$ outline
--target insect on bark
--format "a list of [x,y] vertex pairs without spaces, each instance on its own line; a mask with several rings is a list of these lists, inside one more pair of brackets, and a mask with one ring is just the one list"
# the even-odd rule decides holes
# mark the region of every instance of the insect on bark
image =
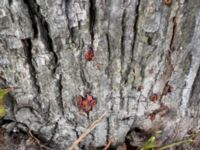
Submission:
[[86,49],[85,54],[85,59],[88,61],[92,61],[94,58],[94,51],[92,47],[90,47]]
[[93,109],[96,105],[96,100],[92,95],[88,94],[87,93],[85,97],[84,97],[80,95],[79,95],[75,97],[75,104],[79,109],[79,110],[83,111],[87,113],[93,110]]

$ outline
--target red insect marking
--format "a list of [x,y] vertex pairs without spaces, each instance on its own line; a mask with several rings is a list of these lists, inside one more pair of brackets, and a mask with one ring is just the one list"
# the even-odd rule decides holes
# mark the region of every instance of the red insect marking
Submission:
[[89,102],[92,102],[94,100],[93,96],[92,96],[88,94],[87,93],[86,98]]
[[96,106],[96,101],[94,100],[90,103],[94,106]]
[[86,50],[85,55],[85,59],[88,61],[92,61],[94,58],[94,52],[92,47],[90,47]]
[[87,94],[86,98],[87,100],[93,107],[96,106],[96,101],[92,95]]
[[93,109],[93,107],[97,106],[96,105],[96,101],[92,95],[87,94],[86,97],[80,96],[80,95],[76,97],[76,105],[79,109],[80,110],[81,110],[87,113]]
[[154,94],[150,96],[150,100],[155,103],[156,102],[158,101],[158,95],[156,94]]

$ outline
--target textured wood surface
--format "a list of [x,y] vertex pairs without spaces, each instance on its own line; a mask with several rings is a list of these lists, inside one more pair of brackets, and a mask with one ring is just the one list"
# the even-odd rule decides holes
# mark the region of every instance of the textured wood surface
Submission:
[[[50,142],[54,142],[57,146],[56,149],[64,149],[75,141],[87,127],[103,113],[107,111],[107,118],[80,144],[86,147],[91,146],[100,147],[104,145],[111,139],[113,145],[123,143],[128,132],[137,146],[142,139],[138,134],[137,129],[145,133],[152,133],[158,130],[162,130],[160,143],[168,143],[172,141],[181,139],[186,136],[188,130],[199,130],[200,72],[200,0],[172,0],[172,5],[167,5],[161,0],[33,0],[0,0],[0,74],[1,86],[15,87],[16,89],[11,93],[12,97],[7,118],[16,120],[25,123],[32,130]],[[89,114],[83,113],[74,105],[74,96],[81,95],[89,91],[97,100],[97,105]],[[94,61],[85,61],[84,54],[88,46],[92,46],[94,50]],[[159,97],[152,101],[150,97],[155,94]]]

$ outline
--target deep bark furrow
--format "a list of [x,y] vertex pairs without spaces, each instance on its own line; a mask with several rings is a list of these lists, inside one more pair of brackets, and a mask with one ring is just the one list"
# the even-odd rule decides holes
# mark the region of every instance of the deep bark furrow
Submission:
[[[124,77],[127,77],[127,74],[124,74],[124,65],[125,49],[125,42],[126,38],[125,40],[126,32],[126,9],[124,9],[122,14],[121,25],[122,28],[120,29],[122,30],[121,37],[121,43],[120,48],[121,52],[120,56],[121,66],[121,77],[120,86],[121,84],[120,89],[120,109],[123,109],[124,107],[124,102],[125,100],[123,94],[123,88],[122,86],[124,81]],[[125,0],[124,0],[123,5],[125,5]]]
[[62,81],[62,73],[59,77],[57,85],[58,89],[58,92],[59,94],[57,98],[56,97],[58,105],[60,110],[63,116],[64,114],[64,110],[63,101],[62,92],[63,88]]
[[54,50],[52,38],[51,38],[48,25],[48,21],[47,23],[43,18],[43,20],[44,24],[43,22],[44,30],[45,32],[43,33],[47,35],[46,39],[45,37],[48,47],[49,51],[53,54],[54,62],[55,60],[54,69],[51,71],[54,73],[55,73],[58,66],[58,56],[56,52]]
[[138,0],[137,3],[137,5],[135,11],[135,16],[136,14],[133,27],[134,31],[133,29],[134,33],[132,42],[131,55],[131,60],[133,63],[134,59],[134,51],[136,47],[136,44],[138,32],[138,27],[139,13],[140,4],[140,0]]
[[94,35],[94,31],[96,20],[96,0],[89,0],[90,7],[89,8],[89,29],[91,37],[91,44],[93,47]]
[[173,26],[172,29],[172,34],[169,47],[171,49],[169,50],[173,52],[175,49],[174,45],[175,47],[175,42],[174,44],[175,40],[176,32],[177,28],[177,24],[176,20],[178,11],[179,11],[179,7],[178,7],[175,13],[176,13],[174,17],[172,19]]
[[36,13],[34,7],[35,6],[31,4],[31,1],[24,0],[24,3],[27,5],[30,17],[32,25],[32,26],[34,33],[33,37],[36,38],[38,38],[38,30],[36,18],[35,19],[36,15],[35,17]]
[[110,131],[110,120],[108,116],[106,120],[107,125],[107,129],[106,133],[107,131],[106,138],[107,143],[110,139],[110,135],[109,137]]
[[[131,71],[131,68],[133,64],[134,60],[134,50],[135,50],[137,45],[136,44],[138,32],[138,26],[139,16],[140,0],[138,0],[137,3],[135,10],[135,16],[136,14],[133,24],[133,33],[134,31],[133,35],[131,49],[131,55],[130,53],[131,57],[131,61],[129,65],[128,63],[127,71],[126,69],[125,74],[128,76],[124,78],[125,83],[127,83],[128,77]],[[132,85],[133,87],[133,82]]]
[[23,44],[24,48],[24,51],[27,59],[26,60],[29,66],[30,72],[32,78],[33,84],[37,92],[36,95],[40,94],[41,93],[40,86],[38,84],[37,77],[37,73],[35,67],[32,62],[33,59],[31,50],[32,48],[32,44],[31,39],[25,39],[21,40]]
[[[119,1],[111,0],[80,0],[16,0],[4,0],[0,9],[0,85],[4,86],[15,87],[11,94],[14,98],[13,109],[9,108],[9,113],[6,118],[22,122],[39,135],[44,136],[46,144],[54,149],[64,149],[79,138],[80,134],[85,132],[89,124],[105,111],[109,115],[77,145],[81,149],[92,149],[104,147],[106,143],[112,140],[112,148],[116,149],[117,145],[124,142],[129,133],[132,137],[128,144],[139,146],[158,130],[163,131],[157,142],[161,144],[169,141],[182,139],[190,128],[198,129],[199,123],[199,81],[200,68],[199,55],[200,7],[198,0],[188,1],[174,1],[169,5],[162,1],[156,2],[152,0],[123,0]],[[94,59],[90,61],[85,58],[85,52],[89,46],[93,47],[95,52]],[[78,106],[73,103],[76,95],[86,97],[81,100]],[[87,91],[97,100],[97,105],[89,96],[85,96]]]
[[[55,51],[54,52],[52,37],[51,39],[48,23],[45,19],[45,18],[40,12],[40,7],[35,0],[30,0],[28,1],[24,0],[24,1],[28,8],[30,16],[31,16],[32,24],[34,31],[34,37],[36,38],[40,38],[38,37],[40,34],[44,41],[48,51],[53,54],[54,67],[52,71],[54,74],[56,71],[56,70],[58,63],[58,57]],[[38,33],[39,31],[38,27],[39,29],[40,27],[41,33]],[[38,24],[37,22],[38,20]]]
[[173,20],[172,36],[171,35],[170,45],[170,51],[174,51],[175,50],[174,43],[176,32],[176,17],[177,16],[173,17],[172,21]]
[[8,0],[9,7],[10,6],[11,6],[13,2],[13,0]]
[[112,54],[111,53],[110,40],[109,33],[106,33],[106,39],[107,43],[108,57],[108,67],[110,65],[111,57]]
[[141,82],[142,84],[145,78],[145,71],[146,65],[142,64],[144,58],[142,58],[139,64],[141,64],[140,74],[141,80]]
[[126,29],[126,9],[124,9],[123,12],[122,16],[122,20],[121,24],[122,28],[121,43],[121,48],[120,46],[121,52],[120,58],[121,62],[121,70],[123,75],[123,67],[124,63],[125,49],[125,43]]
[[112,53],[110,45],[111,47],[110,42],[110,40],[109,33],[106,33],[106,38],[107,48],[108,54],[107,58],[108,60],[108,64],[106,68],[106,73],[109,78],[110,76],[110,66],[112,62],[111,59]]
[[124,103],[125,101],[123,93],[123,87],[121,85],[120,90],[120,109],[123,109],[124,107]]

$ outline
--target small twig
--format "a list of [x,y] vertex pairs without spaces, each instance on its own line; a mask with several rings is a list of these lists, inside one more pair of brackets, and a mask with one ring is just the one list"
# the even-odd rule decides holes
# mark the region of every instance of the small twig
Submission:
[[28,133],[33,140],[39,145],[40,149],[41,150],[43,150],[43,148],[51,150],[52,149],[48,147],[40,143],[42,142],[38,141],[40,140],[36,138],[32,133],[30,129],[29,129]]
[[106,113],[105,111],[102,115],[89,126],[84,133],[82,133],[78,139],[74,141],[74,143],[67,149],[70,150],[74,150],[83,139],[94,129],[95,129],[102,120],[106,115]]
[[111,144],[112,144],[112,140],[110,139],[106,145],[103,150],[108,150]]
[[39,140],[32,134],[31,130],[29,130],[28,133],[33,140],[39,145],[40,149],[40,150],[44,150],[43,149]]

